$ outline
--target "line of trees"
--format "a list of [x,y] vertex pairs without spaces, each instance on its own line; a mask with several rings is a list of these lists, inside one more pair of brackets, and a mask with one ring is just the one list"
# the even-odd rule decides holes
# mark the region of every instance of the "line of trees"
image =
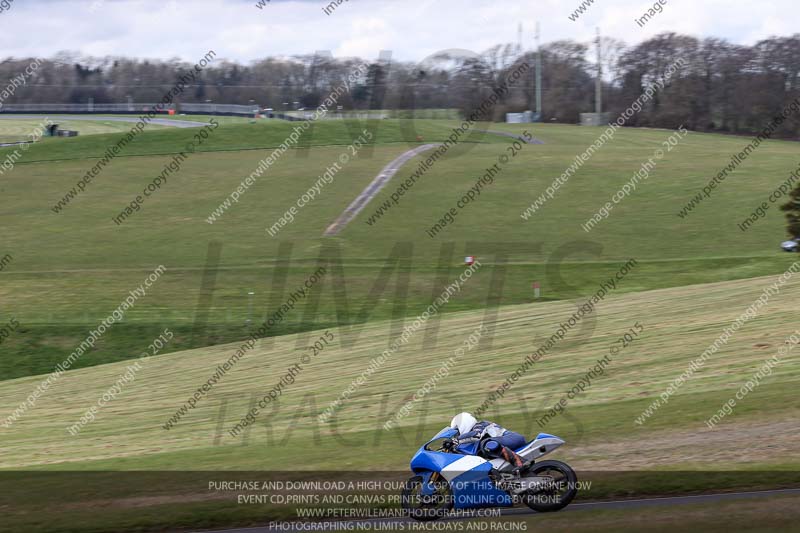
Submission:
[[[612,38],[602,39],[605,110],[620,113],[678,58],[684,58],[686,65],[629,125],[673,128],[683,124],[693,130],[744,133],[757,131],[790,101],[800,95],[800,34],[789,37],[774,37],[746,47],[715,38],[699,38],[667,32],[632,47]],[[506,112],[533,109],[535,100],[535,53],[506,43],[480,53],[442,51],[417,64],[368,59],[369,72],[338,102],[346,109],[391,109],[456,108],[466,113],[478,106],[521,60],[533,67],[495,107],[492,119],[501,120]],[[278,110],[315,107],[363,61],[311,55],[288,58],[268,58],[245,65],[219,59],[206,68],[180,99],[185,102],[252,103]],[[177,60],[144,60],[116,57],[81,59],[66,52],[45,61],[34,76],[3,103],[94,103],[157,102],[189,65]],[[543,121],[576,123],[581,112],[593,111],[596,69],[593,61],[595,44],[563,40],[542,46]],[[0,79],[11,79],[23,70],[32,59],[7,59],[0,64]],[[800,137],[800,117],[792,116],[777,134],[786,137]]]
[[790,193],[788,202],[781,206],[782,211],[786,212],[786,215],[788,227],[787,226],[788,232],[793,239],[800,239],[800,182]]

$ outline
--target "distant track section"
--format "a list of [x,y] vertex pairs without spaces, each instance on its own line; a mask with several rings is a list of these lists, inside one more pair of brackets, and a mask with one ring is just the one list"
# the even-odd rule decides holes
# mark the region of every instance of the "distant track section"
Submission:
[[[10,114],[8,115],[0,115],[0,119],[12,120],[29,119],[40,119],[44,116],[48,116],[50,119],[68,121],[99,121],[118,122],[135,123],[139,121],[139,118],[135,116],[127,117],[94,116],[70,115],[49,115],[45,114],[39,115],[30,115]],[[155,118],[150,121],[153,124],[182,128],[187,128],[202,127],[207,123],[163,118]]]
[[516,139],[525,144],[535,144],[539,145],[546,144],[542,141],[534,138],[529,141],[523,137],[513,133],[509,132],[505,132],[485,130],[476,130],[476,131],[489,134],[504,136]]
[[413,149],[404,153],[388,164],[331,225],[324,231],[324,236],[334,236],[341,232],[347,224],[353,220],[363,209],[378,193],[400,169],[406,162],[426,151],[436,148],[439,144],[426,144]]
[[[703,503],[711,507],[714,503],[734,500],[765,499],[772,497],[800,494],[800,489],[779,489],[773,490],[665,497],[658,497],[624,500],[573,503],[561,512],[594,509],[626,509],[645,508],[651,506],[665,507]],[[330,531],[334,532],[360,530],[359,525],[366,530],[374,530],[378,524],[384,525],[378,530],[393,531],[426,531],[422,528],[413,528],[412,524],[419,524],[410,518],[377,518],[356,520],[348,522],[354,529],[337,528],[337,522],[332,519],[316,523],[316,529],[284,527],[288,522],[271,522],[279,526],[252,527],[207,531],[201,533],[281,533],[301,531]],[[539,514],[527,508],[502,509],[501,515],[505,517],[521,517]],[[448,523],[479,518],[477,514],[473,517],[444,518],[441,523]],[[448,531],[443,527],[431,531]],[[451,531],[463,530],[452,527]],[[306,526],[315,522],[305,522]]]

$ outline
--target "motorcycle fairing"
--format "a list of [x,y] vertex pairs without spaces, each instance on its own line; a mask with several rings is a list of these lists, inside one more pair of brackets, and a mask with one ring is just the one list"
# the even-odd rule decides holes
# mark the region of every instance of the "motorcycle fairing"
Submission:
[[[515,450],[526,462],[530,461],[534,461],[550,453],[566,442],[556,436],[545,433],[539,433],[535,439],[519,449]],[[505,472],[512,470],[514,466],[501,458],[491,459],[491,462],[498,471]]]
[[429,483],[433,472],[439,472],[450,484],[453,495],[454,507],[458,509],[489,507],[511,506],[513,501],[507,492],[498,489],[488,475],[492,468],[492,464],[481,457],[470,455],[464,455],[421,450],[412,458],[411,467],[414,472],[422,476],[423,485],[420,492],[424,495],[432,495],[435,491],[435,487]]
[[556,436],[544,433],[540,433],[535,439],[524,447],[516,451],[521,456],[527,461],[531,461],[550,453],[565,443],[565,441]]
[[438,452],[421,449],[414,456],[411,461],[411,469],[416,473],[427,471],[432,471],[439,472],[452,463],[456,462],[465,457],[472,457],[457,454]]
[[513,506],[513,501],[508,493],[497,488],[488,473],[492,470],[492,464],[481,457],[471,455],[464,456],[460,459],[451,463],[441,471],[441,475],[449,481],[453,494],[455,508],[460,509]]

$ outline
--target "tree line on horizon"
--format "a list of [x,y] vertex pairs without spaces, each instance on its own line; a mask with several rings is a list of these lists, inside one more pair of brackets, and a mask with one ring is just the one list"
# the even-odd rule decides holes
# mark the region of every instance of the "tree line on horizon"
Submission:
[[[195,83],[180,96],[180,102],[204,103],[255,104],[280,111],[315,107],[361,63],[370,65],[365,76],[337,101],[346,110],[457,108],[465,116],[478,107],[521,61],[530,66],[485,118],[502,122],[506,113],[535,109],[535,52],[521,50],[517,44],[500,44],[480,53],[448,50],[435,54],[418,64],[385,60],[337,59],[322,54],[280,58],[269,57],[246,65],[226,60],[215,60],[198,75]],[[716,38],[701,38],[666,32],[634,46],[612,38],[602,38],[604,110],[613,114],[622,112],[680,57],[686,62],[644,108],[627,122],[631,126],[674,128],[683,125],[690,129],[747,134],[757,132],[800,93],[800,33],[790,37],[773,37],[747,47]],[[150,60],[120,57],[82,58],[64,52],[44,61],[35,74],[2,103],[93,103],[158,102],[191,65],[178,59]],[[596,44],[561,40],[542,45],[542,121],[577,124],[581,112],[593,112],[597,66],[593,60]],[[6,59],[0,65],[0,80],[18,76],[33,59]],[[782,137],[800,137],[800,117],[792,115],[775,135]]]
[[[485,116],[485,120],[504,121],[505,113],[535,110],[537,53],[512,44],[500,44],[480,53],[454,50],[441,51],[418,63],[352,58],[337,59],[325,54],[301,55],[289,58],[268,57],[246,65],[226,60],[214,60],[180,96],[179,103],[255,104],[278,111],[315,108],[365,62],[368,70],[337,102],[344,110],[375,110],[456,109],[465,117],[481,107],[497,88],[503,86],[513,71],[524,71],[523,75],[504,92],[496,105]],[[747,46],[712,37],[702,39],[675,33],[664,33],[632,46],[610,37],[601,38],[603,107],[615,118],[680,59],[683,65],[626,125],[636,127],[676,128],[682,125],[690,130],[748,135],[758,133],[800,95],[800,33],[787,37],[772,37]],[[43,61],[38,70],[2,104],[20,103],[150,103],[159,102],[191,64],[176,59],[154,60],[122,57],[84,58],[65,52]],[[598,43],[560,40],[542,45],[542,122],[579,123],[580,113],[594,111],[597,65],[591,58],[596,57]],[[783,207],[787,214],[790,234],[800,239],[800,184]],[[7,59],[0,63],[0,78],[9,80],[21,74],[33,58]],[[779,127],[772,137],[794,139],[800,137],[800,116],[794,112]],[[523,62],[530,68],[518,69]]]

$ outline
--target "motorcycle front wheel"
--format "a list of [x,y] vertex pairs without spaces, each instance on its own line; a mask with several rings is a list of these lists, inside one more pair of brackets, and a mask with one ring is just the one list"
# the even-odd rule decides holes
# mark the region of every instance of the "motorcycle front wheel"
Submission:
[[552,512],[560,510],[567,506],[574,498],[577,492],[577,477],[574,471],[570,466],[563,462],[551,460],[533,464],[525,475],[551,478],[543,489],[525,495],[524,501],[527,506],[538,512]]
[[411,517],[420,521],[430,521],[440,519],[453,508],[453,496],[451,488],[448,482],[441,478],[431,482],[436,490],[432,495],[422,495],[423,481],[422,476],[413,476],[406,483],[401,493],[401,508]]

